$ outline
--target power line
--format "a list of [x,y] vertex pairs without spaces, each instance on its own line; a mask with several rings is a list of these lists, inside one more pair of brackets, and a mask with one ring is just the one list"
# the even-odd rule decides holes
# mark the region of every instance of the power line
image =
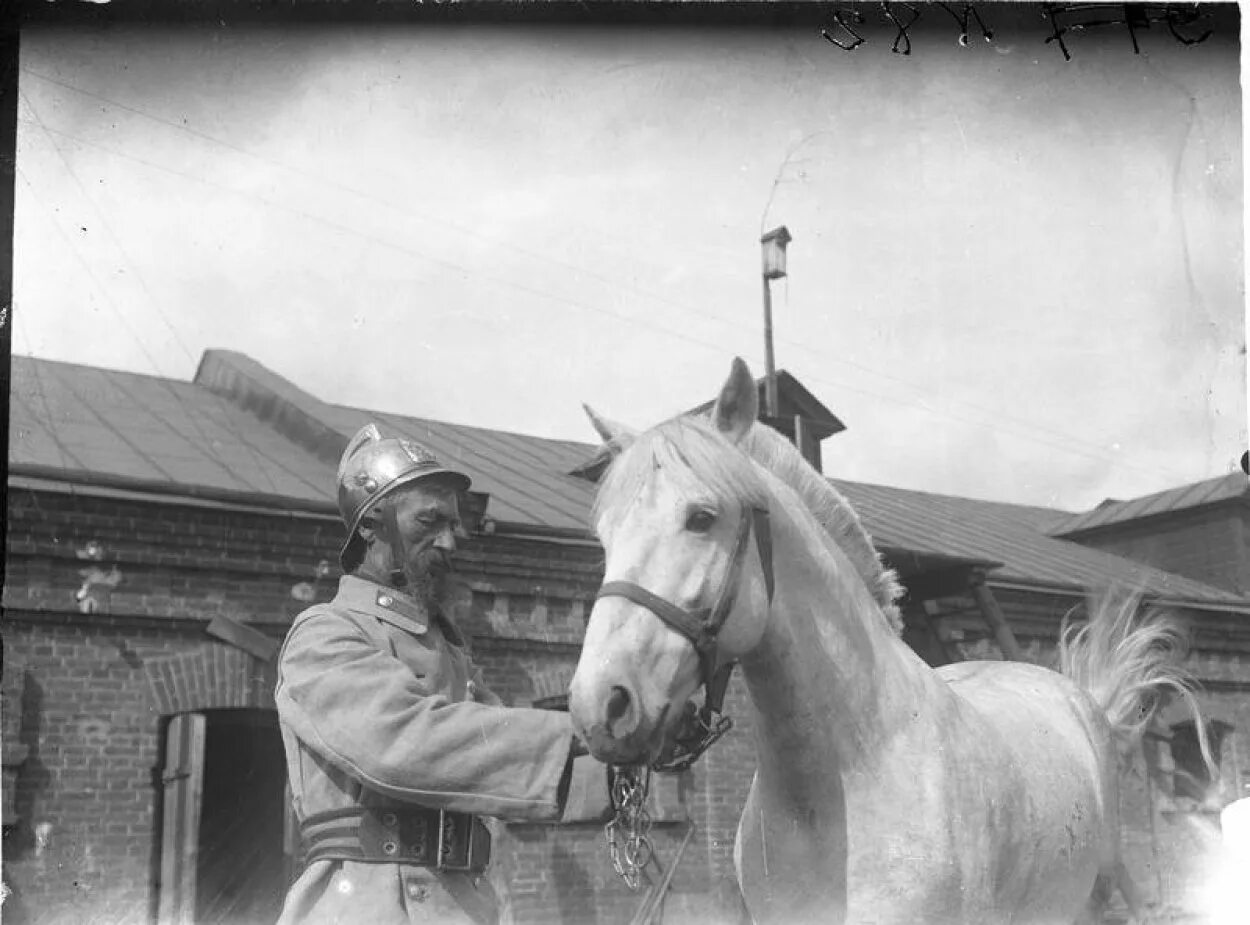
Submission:
[[[416,218],[441,229],[448,228],[531,258],[544,261],[599,280],[607,284],[707,319],[723,326],[743,330],[743,326],[693,307],[545,254],[492,238],[449,219],[410,209],[401,209],[391,200],[382,199],[355,187],[251,151],[182,123],[165,118],[37,71],[22,69],[24,73],[189,135],[209,143],[362,198],[398,214]],[[996,422],[1013,422],[1019,427],[1093,449],[1099,458],[1110,459],[1102,444],[963,400],[951,400],[951,403],[991,417]],[[839,357],[825,356],[806,344],[779,337],[778,343],[803,351],[821,362],[831,362],[846,366],[923,392],[927,386]],[[789,147],[775,177],[761,220],[761,233],[767,220],[767,213],[787,167],[796,162],[792,159],[803,147],[820,135],[829,134],[831,130],[821,130],[807,134]],[[646,324],[631,317],[544,293],[540,295],[638,324]],[[956,417],[926,404],[919,397],[916,402],[931,414],[967,423],[967,417]],[[473,276],[473,272],[457,264],[417,252],[409,252]],[[509,285],[532,294],[538,294],[533,288],[495,277],[481,277],[502,285]],[[691,338],[668,329],[652,325],[656,329],[704,347],[714,346],[695,338]],[[361,235],[335,223],[321,220],[338,230]],[[209,182],[177,171],[171,171],[188,179]],[[283,207],[264,198],[252,196],[258,200],[279,208]],[[129,157],[98,145],[92,145],[124,157]],[[985,422],[971,422],[983,426],[995,426]],[[170,169],[136,159],[160,169]],[[317,219],[299,210],[292,210],[299,214]],[[1053,441],[1042,445],[1057,447]],[[86,144],[93,144],[82,139],[74,139]],[[379,243],[377,239],[366,237],[374,243]]]
[[[97,215],[105,232],[129,266],[150,304],[188,360],[195,364],[196,358],[188,348],[156,298],[148,287],[135,261],[131,258],[103,212],[95,203],[69,161],[53,139],[52,135],[28,97],[22,94],[22,98],[38,125],[47,135],[48,141],[78,189],[82,198],[89,203]],[[183,412],[184,419],[197,436],[201,438],[204,452],[226,472],[234,476],[236,471],[213,452],[212,441],[199,426],[195,416],[182,400],[175,387],[159,375],[160,371],[151,357],[144,351],[161,381]],[[277,492],[276,484],[263,465],[257,450],[234,429],[226,417],[219,422],[238,443],[246,448],[254,463],[254,468],[264,479],[271,491]],[[133,331],[127,323],[127,328],[138,343]],[[93,281],[99,286],[99,282],[91,273]],[[106,300],[112,308],[111,300]]]
[[[357,197],[399,215],[416,219],[442,232],[450,229],[460,234],[480,240],[532,259],[552,264],[658,301],[676,305],[663,296],[545,253],[493,238],[455,220],[406,206],[402,207],[394,200],[381,197],[346,183],[250,150],[179,122],[152,113],[48,75],[24,68],[21,73],[37,78],[212,144],[279,169],[305,178],[325,187],[330,187]],[[582,228],[601,235],[597,229]]]
[[[647,321],[596,306],[577,302],[536,288],[477,273],[454,262],[431,256],[415,249],[252,193],[247,193],[85,140],[49,127],[49,133],[60,135],[80,144],[171,174],[258,201],[267,206],[294,214],[352,236],[453,269],[471,278],[476,277],[572,308],[590,311],[653,330],[717,353],[723,353],[723,347]],[[1002,431],[1002,427],[927,406],[915,400],[906,400],[832,380],[818,375],[806,375],[807,379],[835,388],[920,410],[933,416]],[[1034,443],[1135,471],[1174,478],[1178,474],[1140,467],[1101,453],[1086,451],[1016,429],[1015,436]],[[1020,424],[1026,429],[1032,425]]]
[[[86,260],[78,251],[59,226],[52,222],[53,226],[65,242],[73,255],[81,264],[101,294],[104,302],[121,322],[142,354],[156,373],[153,378],[170,394],[183,413],[183,418],[201,439],[204,453],[230,475],[236,475],[235,469],[227,465],[213,450],[211,440],[199,427],[191,410],[185,403],[172,382],[161,374],[159,366],[125,318],[125,314],[116,306]],[[224,428],[250,452],[256,462],[256,468],[264,477],[273,492],[278,491],[275,484],[261,465],[254,448],[225,422]],[[28,178],[19,167],[16,171],[35,197],[39,198]],[[158,464],[132,444],[132,449],[156,468],[164,472]],[[144,404],[145,409],[155,417],[169,423],[167,419]]]
[[[456,262],[433,256],[413,248],[253,193],[245,192],[95,143],[53,128],[42,126],[46,132],[66,138],[76,143],[205,185],[215,187],[275,209],[297,215],[340,232],[456,271],[469,278],[473,277],[575,309],[590,311],[656,331],[706,349],[722,353],[723,347],[648,321],[597,306],[580,302],[504,278],[478,273]],[[1002,421],[1016,422],[1015,435],[1034,443],[1136,471],[1174,478],[1182,475],[1144,468],[1111,457],[1099,444],[1013,418],[989,409],[977,409],[986,411]],[[905,400],[809,374],[810,380],[873,398],[898,404],[939,417],[1001,431],[1003,426],[962,416],[926,405],[919,399]],[[820,360],[848,365],[916,389],[925,387],[849,360],[823,356],[807,345],[783,339],[779,340],[804,351]],[[1052,433],[1070,444],[1043,439],[1029,432],[1034,430]],[[1094,448],[1095,452],[1084,451],[1068,445],[1079,442]],[[703,315],[726,326],[733,327],[730,322],[711,316]],[[678,303],[670,303],[682,308],[689,308]]]
[[632,324],[657,330],[695,345],[720,352],[721,347],[676,331],[650,323],[642,319],[599,306],[584,303],[532,286],[489,274],[480,273],[454,261],[431,255],[417,249],[283,203],[255,193],[246,192],[95,143],[57,129],[47,128],[48,132],[127,160],[131,160],[154,169],[222,190],[319,224],[337,231],[454,271],[466,277],[475,278],[555,303],[604,315]]

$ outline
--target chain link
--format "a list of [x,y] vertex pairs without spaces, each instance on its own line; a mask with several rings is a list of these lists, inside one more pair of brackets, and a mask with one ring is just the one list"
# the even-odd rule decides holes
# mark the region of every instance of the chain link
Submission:
[[631,766],[627,767],[615,767],[611,792],[614,816],[605,826],[606,842],[614,869],[630,889],[636,891],[640,885],[642,871],[652,859],[653,849],[649,836],[652,821],[645,805],[650,783],[650,768]]

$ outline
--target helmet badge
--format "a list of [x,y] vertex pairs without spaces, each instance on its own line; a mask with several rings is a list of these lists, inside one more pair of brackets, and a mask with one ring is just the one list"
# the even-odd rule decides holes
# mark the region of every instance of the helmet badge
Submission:
[[402,449],[415,465],[421,468],[437,467],[438,462],[434,456],[423,447],[412,441],[400,438],[399,442]]

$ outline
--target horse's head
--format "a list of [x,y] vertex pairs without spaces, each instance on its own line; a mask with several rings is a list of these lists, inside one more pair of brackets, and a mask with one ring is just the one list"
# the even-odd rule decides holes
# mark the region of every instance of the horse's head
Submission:
[[596,757],[608,763],[629,764],[654,759],[714,664],[733,660],[758,644],[767,614],[771,573],[767,566],[767,498],[764,481],[753,463],[733,446],[753,426],[759,408],[756,385],[742,360],[736,360],[709,419],[677,418],[635,437],[591,415],[615,459],[605,476],[595,508],[595,526],[606,553],[604,585],[590,615],[582,653],[570,689],[570,711],[578,732]]

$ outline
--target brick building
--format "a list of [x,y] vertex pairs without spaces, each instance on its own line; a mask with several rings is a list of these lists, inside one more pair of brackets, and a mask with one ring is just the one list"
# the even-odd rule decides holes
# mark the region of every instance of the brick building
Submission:
[[1250,482],[1244,473],[1236,472],[1216,478],[1127,501],[1106,500],[1092,511],[1078,514],[1058,523],[1050,534],[1120,555],[1243,594],[1250,594]]
[[[298,859],[284,800],[284,770],[272,704],[273,656],[289,621],[310,602],[331,597],[341,532],[331,494],[334,468],[349,435],[369,419],[420,441],[473,476],[456,611],[492,686],[511,704],[558,705],[578,655],[583,622],[599,580],[601,552],[585,529],[593,488],[595,447],[329,404],[238,353],[208,351],[192,383],[24,358],[13,360],[3,682],[4,858],[9,922],[270,922]],[[1218,781],[1192,780],[1183,716],[1166,709],[1130,780],[1127,842],[1134,879],[1153,907],[1179,920],[1201,902],[1201,860],[1212,842],[1211,813],[1250,782],[1250,633],[1245,588],[1169,562],[1138,563],[1068,537],[1082,515],[838,481],[908,588],[906,639],[933,665],[970,656],[1048,658],[1060,621],[1089,586],[1126,582],[1178,607],[1194,627],[1193,667],[1205,685],[1204,704],[1222,736],[1223,771]],[[731,852],[737,814],[753,769],[746,693],[735,685],[727,701],[738,726],[689,773],[657,785],[655,841],[660,862],[672,860],[693,822],[666,904],[666,922],[730,921],[734,910]],[[598,820],[573,825],[500,825],[493,873],[512,922],[628,922],[642,900],[611,873]],[[844,426],[793,378],[782,376],[780,427],[809,435],[809,457]]]

